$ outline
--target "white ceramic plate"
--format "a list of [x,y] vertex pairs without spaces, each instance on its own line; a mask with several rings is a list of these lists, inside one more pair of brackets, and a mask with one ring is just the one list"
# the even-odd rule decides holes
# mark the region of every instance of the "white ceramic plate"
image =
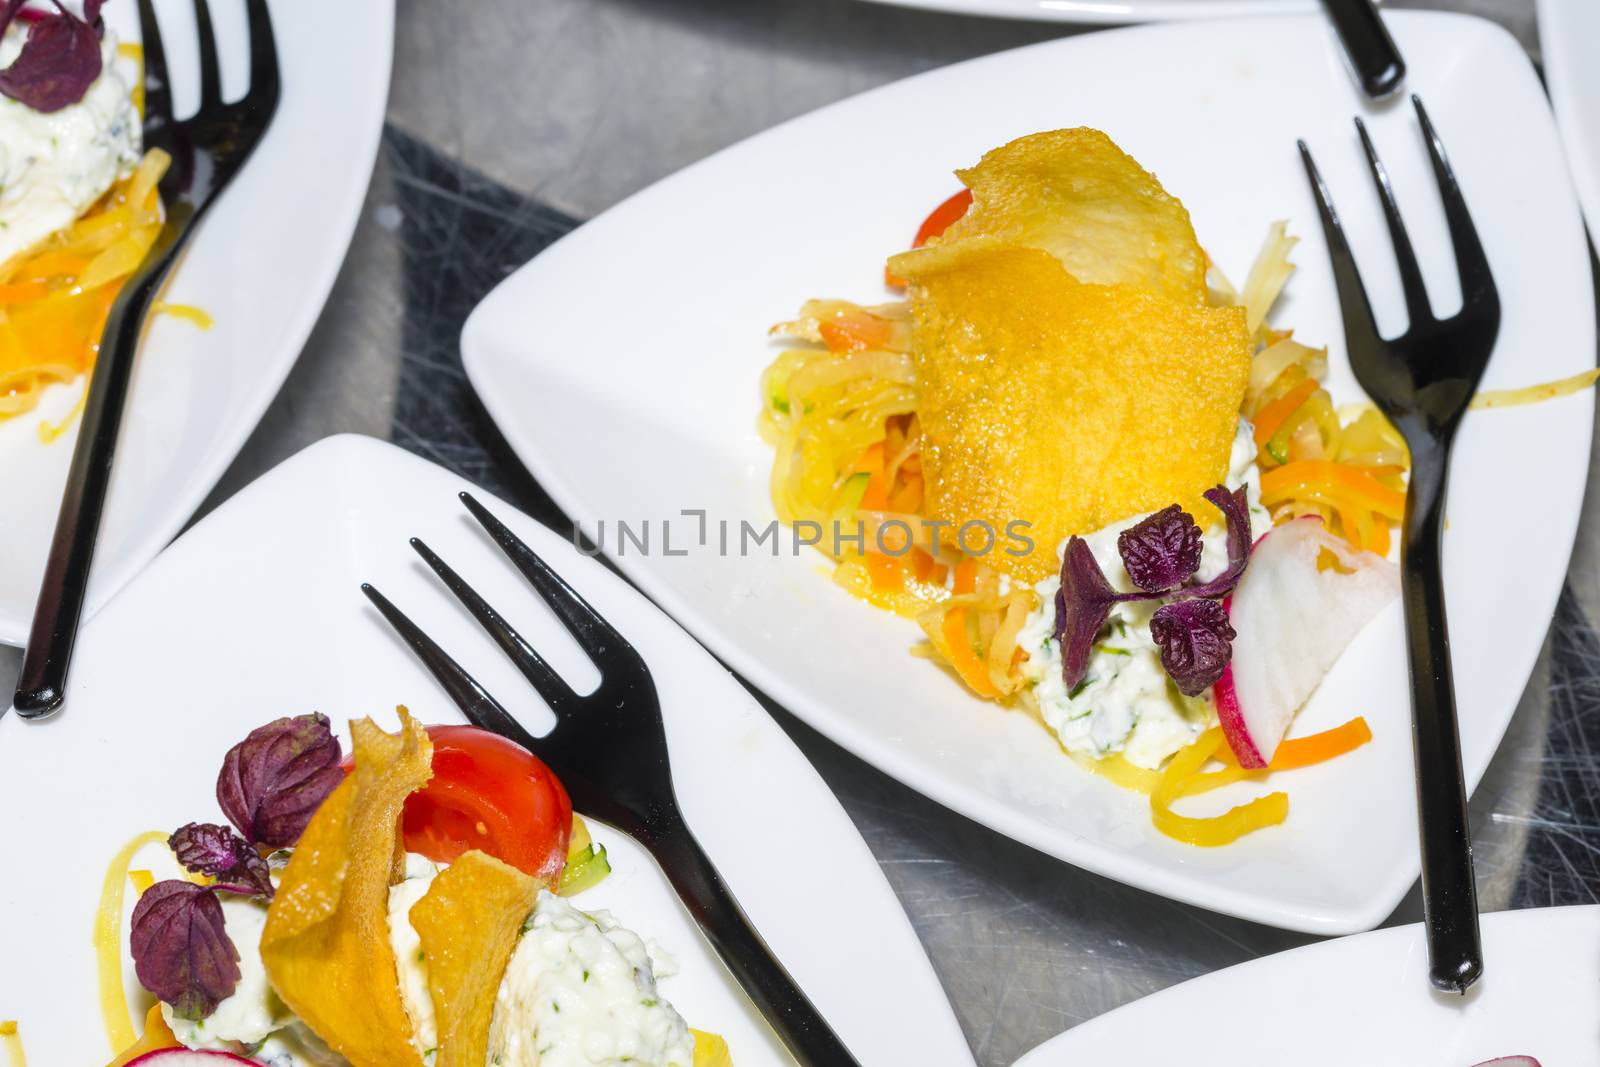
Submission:
[[[106,1061],[88,933],[107,860],[135,832],[218,818],[213,789],[222,754],[253,727],[278,716],[320,709],[338,722],[370,713],[392,728],[394,705],[404,703],[426,722],[461,722],[460,714],[359,593],[360,581],[377,584],[537,734],[555,721],[536,695],[407,547],[407,536],[420,536],[490,598],[581,692],[597,674],[556,620],[465,513],[454,496],[471,485],[393,447],[360,437],[339,437],[315,445],[259,481],[189,532],[85,628],[64,713],[43,724],[0,719],[0,852],[9,857],[0,887],[0,1018],[18,1019],[32,1063],[88,1064]],[[749,694],[672,622],[615,576],[509,506],[480,496],[633,642],[650,665],[660,694],[679,797],[688,820],[764,936],[863,1063],[971,1064],[970,1052],[911,926],[862,839],[815,771]],[[612,909],[626,926],[656,939],[683,964],[662,990],[694,1026],[726,1035],[739,1067],[791,1063],[707,946],[648,856],[620,834],[597,827],[614,863],[614,875],[578,902]]]
[[[86,607],[91,614],[157,554],[183,526],[235,456],[282,383],[310,332],[340,267],[367,188],[386,104],[392,49],[392,0],[329,4],[271,3],[284,91],[275,121],[248,165],[210,213],[168,288],[164,299],[202,307],[216,319],[210,331],[159,315],[147,333],[133,381]],[[77,430],[46,446],[38,440],[38,423],[69,412],[82,389],[82,383],[54,387],[36,412],[0,424],[0,644],[25,642]],[[196,41],[190,0],[157,0],[179,116],[193,112],[198,98]],[[243,94],[249,72],[243,2],[220,0],[213,5],[227,97]],[[116,0],[105,7],[106,18],[123,40],[137,40],[137,9],[132,0]]]
[[[612,552],[623,569],[721,657],[822,732],[906,783],[986,825],[1070,862],[1165,895],[1279,926],[1332,934],[1372,927],[1390,912],[1417,875],[1407,684],[1398,604],[1361,637],[1298,720],[1300,733],[1366,715],[1377,740],[1352,756],[1284,778],[1293,803],[1287,824],[1220,850],[1191,850],[1154,832],[1145,801],[1073,766],[1034,719],[978,702],[933,664],[907,655],[919,631],[833,588],[811,550],[721,554],[716,523],[767,523],[770,452],[756,434],[758,375],[777,350],[764,333],[814,295],[883,300],[882,260],[955,185],[951,170],[1026,132],[1085,123],[1106,130],[1188,204],[1206,249],[1237,278],[1244,276],[1272,219],[1292,220],[1299,267],[1276,318],[1310,343],[1330,345],[1335,399],[1354,399],[1326,251],[1294,142],[1306,137],[1333,188],[1384,328],[1397,333],[1404,317],[1393,259],[1350,116],[1363,113],[1389,166],[1439,312],[1460,304],[1442,211],[1414,117],[1406,106],[1364,106],[1321,17],[1144,26],[1052,42],[947,68],[854,98],[760,135],[662,182],[573,233],[509,279],[475,311],[462,336],[468,375],[512,446],[559,503]],[[1486,387],[1524,385],[1578,372],[1594,361],[1594,309],[1582,230],[1546,103],[1528,60],[1504,30],[1470,17],[1395,11],[1388,19],[1457,168],[1505,300],[1504,323]],[[1470,414],[1457,447],[1446,561],[1466,769],[1475,784],[1497,746],[1533,663],[1563,580],[1585,482],[1594,401],[1587,395],[1531,407]],[[617,520],[655,523],[653,552],[618,544]],[[682,509],[707,511],[708,545]],[[672,556],[663,552],[661,523],[674,518]]]
[[1533,1055],[1547,1067],[1600,1063],[1593,996],[1600,985],[1600,907],[1588,906],[1495,913],[1482,917],[1486,972],[1465,997],[1433,993],[1427,981],[1427,949],[1420,924],[1310,945],[1197,978],[1081,1024],[1025,1055],[1015,1067],[1058,1067],[1099,1062],[1153,1064],[1179,1061],[1202,1067],[1349,1067],[1352,1063],[1370,1067],[1468,1067],[1502,1055]]
[[1537,17],[1546,82],[1578,194],[1592,233],[1600,230],[1600,66],[1594,63],[1589,45],[1600,37],[1600,6],[1586,0],[1538,0]]
[[1083,23],[1114,24],[1171,20],[1299,13],[1318,10],[1317,0],[872,0],[878,3],[974,16]]

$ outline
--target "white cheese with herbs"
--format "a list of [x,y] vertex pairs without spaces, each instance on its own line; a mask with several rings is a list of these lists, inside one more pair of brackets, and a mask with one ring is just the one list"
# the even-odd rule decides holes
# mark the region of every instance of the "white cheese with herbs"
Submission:
[[[1063,680],[1061,650],[1054,636],[1058,575],[1036,584],[1041,603],[1019,633],[1019,644],[1029,655],[1022,668],[1032,685],[1031,693],[1041,716],[1068,751],[1097,759],[1119,752],[1133,765],[1153,770],[1199,736],[1215,719],[1209,698],[1184,698],[1163,669],[1148,625],[1159,601],[1118,603],[1095,643],[1083,681],[1069,691]],[[1258,535],[1270,526],[1270,516],[1259,504],[1260,488],[1252,426],[1241,418],[1230,458],[1228,488],[1246,487],[1253,532]],[[1109,582],[1120,592],[1134,589],[1117,550],[1117,535],[1148,516],[1138,514],[1083,537]],[[1227,567],[1227,532],[1220,526],[1204,532],[1202,559],[1195,577],[1202,582],[1218,575]]]
[[[115,38],[108,32],[102,44],[103,71],[80,101],[51,113],[40,112],[0,94],[0,265],[74,222],[120,178],[130,174],[141,158],[141,123],[131,101],[129,73],[118,63]],[[19,20],[0,39],[0,66],[8,66],[21,50],[25,33]]]

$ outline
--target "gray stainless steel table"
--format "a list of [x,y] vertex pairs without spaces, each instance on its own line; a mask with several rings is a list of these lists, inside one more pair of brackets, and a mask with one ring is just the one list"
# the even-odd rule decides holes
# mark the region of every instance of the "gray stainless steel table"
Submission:
[[[208,503],[208,509],[304,445],[335,431],[383,436],[482,482],[556,524],[562,520],[510,456],[461,380],[456,334],[467,311],[499,278],[574,224],[691,161],[795,114],[922,69],[1075,31],[1069,26],[968,19],[900,10],[847,0],[399,0],[399,34],[387,136],[354,247],[311,342],[281,396]],[[1067,1027],[1174,983],[1309,939],[1175,904],[1075,870],[978,827],[903,788],[778,711],[776,715],[820,768],[871,845],[919,930],[981,1065],[999,1067]],[[1600,504],[1593,491],[1557,618],[1507,738],[1473,802],[1482,901],[1487,910],[1600,901],[1600,806],[1593,752],[1600,740]],[[1430,5],[1487,14],[1536,49],[1532,0],[1455,0]],[[1389,921],[1400,924],[1421,918],[1414,894]],[[9,687],[17,657],[0,649],[0,681]]]

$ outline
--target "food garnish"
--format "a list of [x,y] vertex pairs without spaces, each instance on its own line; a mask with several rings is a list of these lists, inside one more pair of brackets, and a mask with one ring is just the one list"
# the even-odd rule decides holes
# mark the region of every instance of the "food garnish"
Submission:
[[295,844],[322,803],[344,778],[340,768],[341,746],[326,715],[314,714],[282,718],[256,729],[226,754],[217,783],[217,799],[225,814],[244,837],[256,845],[279,849]]
[[[30,28],[22,49],[14,61],[0,72],[0,93],[41,112],[54,112],[81,100],[102,71],[100,0],[84,0],[81,20],[56,0],[51,0],[56,11],[30,19]],[[22,12],[28,0],[10,0],[0,12],[0,34],[7,30]]]
[[1236,636],[1223,605],[1216,600],[1190,598],[1173,601],[1160,607],[1151,618],[1150,631],[1159,648],[1162,666],[1185,696],[1196,697],[1214,684],[1226,669],[1231,655],[1231,641]]
[[1172,504],[1118,534],[1118,550],[1130,579],[1136,587],[1148,594],[1161,594],[1174,591],[1196,571],[1201,563],[1202,543],[1201,529],[1180,505]]
[[1394,564],[1373,553],[1354,549],[1313,517],[1285,523],[1266,534],[1253,551],[1250,565],[1230,599],[1229,613],[1235,636],[1231,663],[1216,688],[1217,712],[1223,731],[1242,768],[1268,767],[1293,717],[1344,650],[1374,616],[1399,595],[1399,573]]
[[1160,648],[1162,664],[1184,695],[1194,697],[1213,684],[1226,666],[1233,632],[1220,605],[1204,599],[1228,594],[1244,572],[1251,551],[1250,521],[1243,493],[1216,486],[1203,496],[1226,516],[1229,564],[1215,579],[1195,585],[1183,584],[1198,570],[1201,557],[1201,530],[1180,505],[1171,505],[1124,530],[1117,538],[1118,553],[1130,579],[1139,589],[1119,594],[1111,585],[1084,539],[1074,535],[1066,544],[1055,605],[1055,638],[1061,648],[1063,679],[1069,689],[1081,683],[1087,670],[1091,649],[1116,603],[1176,597],[1156,611],[1150,622],[1150,633]]
[[200,1019],[211,1013],[221,1001],[232,994],[241,977],[238,951],[227,935],[221,905],[212,888],[177,879],[158,882],[142,894],[133,912],[130,948],[141,984],[170,1006],[179,1018]]
[[482,852],[467,852],[438,874],[426,895],[408,913],[428,961],[428,977],[437,1020],[438,1054],[433,1067],[479,1067],[486,1063],[497,992],[524,922],[536,903],[540,882],[512,866]]
[[[319,776],[329,768],[342,780],[315,810],[282,877],[260,943],[261,956],[274,989],[287,1006],[354,1067],[420,1067],[421,1058],[410,1038],[411,1024],[401,999],[387,927],[387,898],[397,855],[399,821],[406,798],[430,779],[432,746],[423,727],[401,708],[401,733],[390,736],[368,718],[352,723],[355,767],[346,780],[335,761],[317,767]],[[288,745],[289,750],[318,751],[317,746]]]
[[245,896],[257,896],[270,901],[274,891],[267,862],[253,846],[228,827],[217,824],[189,823],[175,831],[168,840],[168,845],[178,862],[186,869],[214,880],[219,889]]

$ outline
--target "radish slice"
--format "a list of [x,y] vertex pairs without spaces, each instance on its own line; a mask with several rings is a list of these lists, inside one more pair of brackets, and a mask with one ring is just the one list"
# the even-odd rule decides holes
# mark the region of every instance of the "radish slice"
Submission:
[[1476,1065],[1474,1067],[1541,1067],[1540,1062],[1531,1056],[1516,1055],[1496,1058]]
[[166,1048],[147,1053],[128,1063],[125,1067],[222,1067],[230,1063],[260,1067],[259,1062],[224,1051],[204,1050],[193,1050],[185,1048]]
[[1266,768],[1295,715],[1345,649],[1374,616],[1399,595],[1398,568],[1371,552],[1356,550],[1327,530],[1314,516],[1279,526],[1257,541],[1247,569],[1228,603],[1229,621],[1236,631],[1230,664],[1214,687],[1220,725],[1242,768]]

